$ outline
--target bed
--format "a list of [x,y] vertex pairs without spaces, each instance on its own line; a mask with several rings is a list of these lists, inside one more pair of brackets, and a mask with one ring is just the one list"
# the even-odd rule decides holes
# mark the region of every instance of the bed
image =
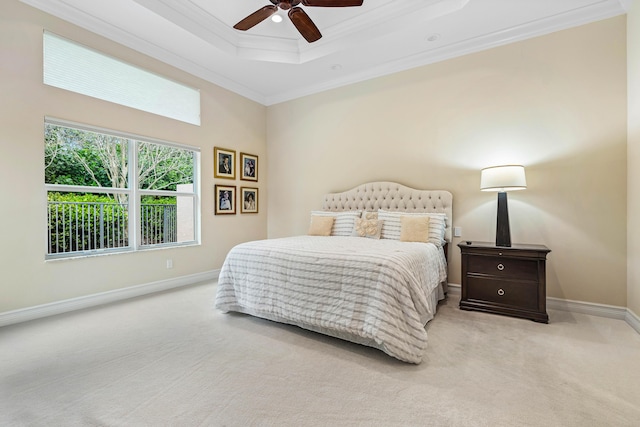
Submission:
[[302,328],[376,348],[399,360],[411,363],[421,363],[427,344],[426,323],[434,317],[439,300],[445,297],[447,276],[446,249],[451,237],[452,195],[446,191],[417,190],[392,182],[375,182],[361,185],[348,191],[324,195],[322,210],[311,212],[309,234],[305,235],[248,242],[237,245],[227,255],[220,272],[216,294],[215,307],[223,312],[238,312],[278,322],[296,325]]

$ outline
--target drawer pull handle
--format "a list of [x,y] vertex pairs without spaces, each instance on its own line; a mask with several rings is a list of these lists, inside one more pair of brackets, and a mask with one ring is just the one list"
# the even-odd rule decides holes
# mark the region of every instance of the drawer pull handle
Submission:
[[497,294],[500,296],[504,296],[505,292],[503,289],[498,289]]
[[497,268],[499,271],[503,271],[505,267],[503,267],[505,266],[501,263],[497,265]]

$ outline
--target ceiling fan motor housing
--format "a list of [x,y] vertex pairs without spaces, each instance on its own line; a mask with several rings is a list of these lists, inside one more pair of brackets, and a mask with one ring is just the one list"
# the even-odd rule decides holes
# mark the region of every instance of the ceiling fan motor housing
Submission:
[[281,9],[284,10],[288,10],[297,5],[300,4],[301,0],[286,1],[276,0],[270,0],[273,4],[277,6]]

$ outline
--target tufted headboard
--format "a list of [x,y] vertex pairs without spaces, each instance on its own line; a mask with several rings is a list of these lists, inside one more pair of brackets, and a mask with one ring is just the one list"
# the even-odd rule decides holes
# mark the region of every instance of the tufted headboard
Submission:
[[418,190],[393,182],[373,182],[360,185],[348,191],[337,193],[330,193],[325,195],[322,207],[323,210],[334,211],[363,210],[375,211],[381,209],[393,211],[416,212],[430,212],[443,213],[447,215],[445,238],[446,242],[451,242],[452,234],[451,230],[452,218],[452,193],[442,190]]

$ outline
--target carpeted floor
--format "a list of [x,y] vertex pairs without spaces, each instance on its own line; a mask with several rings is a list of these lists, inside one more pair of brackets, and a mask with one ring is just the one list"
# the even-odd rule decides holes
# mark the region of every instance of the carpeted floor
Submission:
[[640,336],[623,321],[550,310],[550,325],[512,318],[458,310],[455,296],[440,306],[436,318],[428,324],[429,344],[424,362],[419,366],[401,363],[379,351],[291,327],[237,314],[221,314],[212,309],[216,285],[209,283],[27,323],[0,328],[0,426],[474,426],[640,426]]

